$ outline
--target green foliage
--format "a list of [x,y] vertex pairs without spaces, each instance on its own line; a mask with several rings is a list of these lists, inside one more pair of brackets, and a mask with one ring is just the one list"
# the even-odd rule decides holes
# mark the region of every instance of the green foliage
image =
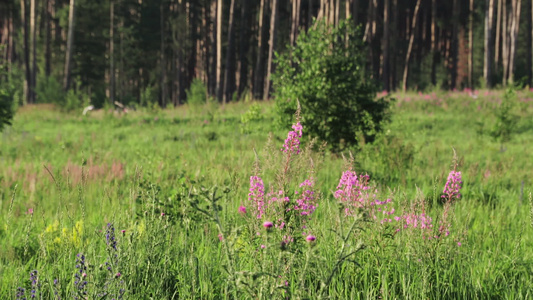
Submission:
[[53,76],[48,76],[48,77],[43,74],[39,74],[37,82],[36,89],[37,101],[41,103],[52,103],[56,104],[61,107],[65,104],[66,96],[62,84]]
[[248,111],[244,113],[241,117],[241,132],[244,133],[249,133],[253,131],[252,124],[254,124],[262,120],[263,118],[261,105],[255,103],[250,106],[250,107]]
[[207,92],[206,88],[204,84],[200,79],[196,78],[192,81],[190,88],[186,91],[187,97],[187,103],[191,106],[195,106],[195,107],[203,105],[207,103]]
[[11,125],[12,120],[15,112],[15,106],[17,103],[16,99],[20,96],[17,92],[18,92],[15,85],[15,82],[11,80],[3,80],[4,77],[8,77],[3,73],[5,73],[2,65],[0,65],[0,132],[7,126]]
[[507,88],[500,103],[499,107],[495,110],[496,122],[492,131],[491,136],[502,144],[510,141],[513,134],[517,126],[518,118],[514,111],[517,104],[517,98],[516,91],[512,88]]
[[[86,117],[30,106],[18,112],[15,127],[0,136],[0,239],[1,299],[15,299],[16,287],[30,288],[29,272],[38,269],[42,285],[37,297],[53,300],[55,290],[63,300],[72,298],[77,253],[85,253],[87,265],[88,297],[92,299],[108,299],[126,289],[123,299],[317,299],[322,298],[339,299],[381,298],[394,299],[527,299],[533,289],[531,278],[533,232],[529,207],[519,201],[521,181],[527,200],[533,177],[532,144],[529,120],[533,114],[532,105],[519,113],[522,117],[505,153],[498,152],[499,144],[487,135],[475,138],[474,115],[493,120],[492,104],[502,96],[498,93],[479,95],[481,107],[468,96],[455,94],[436,95],[431,101],[417,95],[401,95],[393,117],[384,134],[355,154],[355,171],[370,174],[371,194],[376,187],[380,199],[391,198],[397,211],[424,211],[432,220],[436,231],[444,207],[437,204],[448,170],[451,145],[457,149],[464,178],[463,197],[450,209],[451,235],[442,240],[427,240],[417,231],[395,231],[394,221],[382,224],[363,217],[358,221],[339,214],[339,207],[333,196],[345,163],[340,157],[326,152],[307,157],[309,144],[302,140],[301,153],[289,159],[280,149],[287,131],[274,130],[269,144],[265,138],[271,130],[272,102],[258,102],[265,116],[252,135],[242,135],[238,129],[241,118],[251,108],[243,103],[228,103],[213,122],[204,122],[208,113],[192,115],[186,106],[161,111],[159,120],[146,123],[150,116],[146,111],[138,111],[125,118],[103,118],[96,112]],[[269,233],[251,213],[248,196],[252,169],[264,176],[266,204],[281,187],[293,201],[299,191],[300,175],[312,175],[316,181],[317,208],[306,225],[310,233],[316,236],[314,243],[307,242],[301,232],[293,231],[294,244],[282,245],[279,241],[285,234],[274,227]],[[106,241],[106,223],[114,224],[118,250],[114,253]],[[292,211],[286,214],[288,227],[299,229],[298,216]],[[56,187],[43,167],[43,156],[59,183]],[[216,131],[217,141],[208,141],[204,135]],[[247,207],[247,214],[238,213],[240,204]],[[256,156],[261,164],[257,171],[253,166]],[[214,186],[231,188],[214,193]],[[276,184],[283,178],[288,178],[286,186]],[[107,270],[106,262],[111,262],[113,272]],[[221,229],[217,228],[216,213],[220,219]],[[286,164],[288,177],[281,176]],[[98,296],[104,291],[109,293],[108,297]]]
[[[341,148],[351,146],[361,142],[371,142],[382,129],[384,123],[389,117],[389,101],[383,98],[375,100],[376,88],[364,74],[364,46],[361,41],[359,31],[353,28],[350,22],[343,22],[337,27],[326,26],[324,22],[316,22],[307,33],[299,35],[296,46],[278,57],[276,72],[273,77],[274,92],[279,120],[282,126],[286,128],[290,125],[299,100],[301,107],[302,124],[310,134],[328,142],[329,146],[337,152]],[[349,37],[348,43],[344,37]]]

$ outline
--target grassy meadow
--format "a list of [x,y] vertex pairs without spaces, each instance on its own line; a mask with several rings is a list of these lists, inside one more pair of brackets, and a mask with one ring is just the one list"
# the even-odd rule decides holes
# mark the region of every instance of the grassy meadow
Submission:
[[[290,128],[277,128],[273,102],[234,103],[224,106],[182,106],[176,109],[136,111],[119,114],[104,111],[65,113],[46,105],[20,107],[12,126],[0,134],[0,299],[83,299],[532,299],[533,291],[533,92],[519,91],[508,122],[514,123],[509,139],[501,141],[490,135],[497,126],[504,92],[482,91],[471,96],[468,92],[396,94],[391,123],[373,144],[363,144],[349,153],[333,153],[307,135],[304,126],[299,153],[281,151]],[[369,175],[369,182],[358,182],[364,204],[346,214],[346,204],[336,192],[344,171]],[[454,168],[462,173],[461,197],[442,195],[449,174]],[[314,207],[303,215],[283,198],[311,200]],[[264,203],[262,218],[257,218],[259,197]],[[256,179],[251,187],[250,176],[260,176],[262,184]]]

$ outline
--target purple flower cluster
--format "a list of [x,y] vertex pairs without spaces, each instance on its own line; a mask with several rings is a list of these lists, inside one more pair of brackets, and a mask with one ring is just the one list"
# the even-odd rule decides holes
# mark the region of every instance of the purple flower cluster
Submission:
[[301,192],[299,197],[296,201],[296,205],[294,206],[294,210],[299,210],[301,215],[311,215],[315,211],[316,207],[316,198],[313,190],[314,182],[313,178],[306,180],[300,184],[300,188],[304,188],[303,192]]
[[87,267],[85,257],[82,253],[78,254],[77,253],[76,264],[76,268],[77,270],[75,274],[75,279],[74,283],[75,291],[74,299],[79,299],[78,295],[79,296],[86,297],[87,293],[86,287],[88,283],[86,280],[87,273],[86,275]]
[[302,136],[302,129],[303,129],[302,125],[298,122],[291,127],[295,130],[293,131],[289,131],[287,139],[286,139],[282,149],[281,150],[286,153],[294,153],[299,154],[300,152],[299,146],[300,144],[299,138],[303,137]]
[[117,243],[115,235],[115,229],[112,223],[108,223],[107,225],[106,232],[106,244],[115,250],[117,250]]
[[336,190],[333,196],[340,201],[345,207],[345,214],[349,216],[353,215],[356,211],[353,209],[361,208],[367,206],[367,199],[365,191],[369,189],[368,183],[369,179],[369,175],[363,175],[357,176],[356,172],[350,171],[345,171],[342,175]]
[[261,178],[257,176],[251,176],[250,179],[249,200],[251,202],[254,209],[257,213],[257,218],[260,219],[264,215],[265,211],[264,190],[264,186],[263,182]]
[[432,218],[428,216],[424,213],[418,214],[413,213],[409,213],[400,217],[398,216],[395,217],[395,220],[400,222],[401,220],[403,223],[403,229],[413,228],[417,228],[430,231],[433,229]]
[[30,298],[36,298],[37,290],[40,288],[41,284],[39,283],[38,276],[38,272],[37,270],[33,270],[34,271],[30,272],[31,289],[31,293]]
[[460,190],[462,187],[462,177],[461,172],[457,172],[453,169],[449,174],[447,180],[447,181],[443,190],[443,194],[441,197],[443,198],[448,200],[446,201],[452,202],[453,200],[457,200],[461,197]]
[[16,296],[16,300],[26,300],[27,298],[25,296],[25,289],[21,287],[18,287],[17,290]]

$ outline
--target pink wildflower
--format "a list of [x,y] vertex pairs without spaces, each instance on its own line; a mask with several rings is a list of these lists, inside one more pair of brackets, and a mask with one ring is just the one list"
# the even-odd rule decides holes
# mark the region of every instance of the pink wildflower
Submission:
[[263,227],[267,228],[268,229],[272,228],[273,227],[273,223],[269,221],[267,221],[263,223]]
[[284,143],[282,151],[286,153],[291,153],[295,152],[296,154],[300,153],[300,151],[299,147],[300,143],[299,138],[303,137],[302,136],[302,126],[299,122],[295,124],[291,127],[295,130],[293,131],[289,131],[287,138]]
[[251,176],[250,179],[249,199],[252,203],[252,205],[257,212],[257,219],[263,218],[262,217],[265,212],[264,191],[264,186],[263,182],[261,178],[257,176]]
[[246,214],[246,207],[242,206],[241,205],[238,209],[239,213],[244,214],[242,215]]
[[335,198],[340,200],[345,206],[345,211],[346,215],[353,215],[353,208],[359,208],[363,207],[367,205],[366,197],[363,192],[369,189],[368,183],[369,179],[369,175],[362,175],[358,176],[355,172],[351,171],[347,171],[343,173],[336,190],[334,194]]
[[449,174],[443,191],[443,195],[441,197],[446,199],[451,202],[455,199],[459,199],[461,197],[460,190],[462,186],[462,177],[461,172],[457,172],[452,170]]
[[[309,187],[303,191],[300,196],[296,201],[296,205],[294,208],[295,210],[299,210],[301,215],[310,215],[315,211],[316,207],[316,198],[313,190],[312,190],[314,183],[313,178],[309,179],[311,180],[306,180],[300,184],[301,188]],[[298,195],[297,191],[294,193]]]
[[312,235],[308,235],[306,238],[307,242],[314,242],[316,239],[316,237]]

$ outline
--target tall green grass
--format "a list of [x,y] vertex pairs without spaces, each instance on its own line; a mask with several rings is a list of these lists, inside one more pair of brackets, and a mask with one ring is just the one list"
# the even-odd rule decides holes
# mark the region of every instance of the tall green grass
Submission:
[[[83,253],[86,258],[87,296],[92,299],[117,297],[124,288],[123,299],[320,298],[426,298],[435,299],[482,298],[529,299],[533,290],[533,227],[531,213],[533,122],[533,102],[531,93],[519,92],[515,111],[517,123],[511,139],[502,144],[491,136],[502,94],[482,91],[477,99],[463,93],[417,95],[399,94],[392,122],[375,144],[368,144],[352,150],[352,168],[359,174],[368,173],[380,199],[390,198],[398,215],[423,202],[436,227],[443,209],[440,194],[452,165],[453,148],[458,156],[458,170],[462,171],[464,184],[461,200],[454,202],[450,236],[435,240],[424,239],[419,230],[396,231],[398,224],[373,222],[364,214],[354,218],[343,215],[333,194],[347,165],[341,154],[321,153],[318,145],[312,151],[318,206],[309,224],[316,241],[310,244],[301,236],[286,250],[280,249],[278,231],[267,235],[261,221],[238,213],[241,204],[249,209],[249,178],[258,171],[253,162],[257,161],[267,189],[275,185],[282,144],[289,130],[273,126],[272,103],[261,103],[262,118],[241,119],[251,108],[256,115],[258,108],[241,103],[209,108],[209,112],[186,107],[156,112],[139,111],[119,116],[101,110],[88,116],[63,114],[48,107],[24,107],[17,113],[13,126],[0,135],[0,268],[0,298],[15,299],[18,287],[24,287],[28,298],[32,288],[30,272],[37,269],[39,287],[35,293],[43,299],[54,298],[56,292],[64,299],[76,296],[76,254]],[[310,168],[309,159],[293,165],[290,188],[302,181]],[[108,244],[109,222],[115,229],[117,251]],[[312,142],[303,129],[302,148]],[[111,272],[105,262],[113,264]]]

